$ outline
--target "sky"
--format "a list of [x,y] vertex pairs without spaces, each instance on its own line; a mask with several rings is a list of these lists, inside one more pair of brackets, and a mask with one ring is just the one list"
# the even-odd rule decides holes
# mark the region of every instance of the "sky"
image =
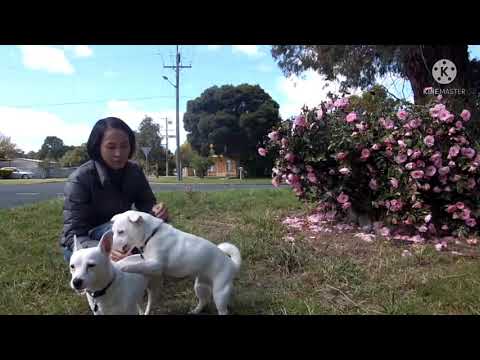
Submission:
[[[62,139],[66,145],[78,146],[87,141],[90,131],[97,120],[109,116],[121,117],[135,131],[146,114],[161,125],[163,134],[165,134],[165,117],[173,124],[168,125],[171,136],[175,134],[175,88],[161,77],[166,76],[175,84],[175,70],[163,67],[174,65],[175,57],[175,45],[125,45],[44,45],[20,46],[0,45],[0,133],[9,137],[23,152],[38,151],[47,136],[56,136]],[[280,113],[283,119],[299,114],[302,105],[314,106],[324,100],[328,91],[338,92],[338,83],[332,83],[324,90],[325,80],[319,75],[310,71],[299,77],[286,78],[270,54],[270,46],[260,45],[180,45],[181,65],[191,65],[191,68],[182,69],[180,73],[180,145],[187,140],[182,120],[187,101],[197,98],[209,87],[214,86],[247,84],[260,85],[280,106]],[[392,77],[379,80],[397,95],[411,100],[412,94],[408,82]],[[480,45],[469,46],[470,56],[480,58]],[[175,151],[175,139],[169,138],[169,151]]]

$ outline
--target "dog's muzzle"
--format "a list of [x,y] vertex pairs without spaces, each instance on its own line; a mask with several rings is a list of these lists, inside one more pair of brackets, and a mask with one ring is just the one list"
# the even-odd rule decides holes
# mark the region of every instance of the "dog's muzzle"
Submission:
[[83,282],[83,280],[78,278],[74,278],[76,279],[73,279],[72,283],[74,288],[76,289],[74,290],[81,290]]

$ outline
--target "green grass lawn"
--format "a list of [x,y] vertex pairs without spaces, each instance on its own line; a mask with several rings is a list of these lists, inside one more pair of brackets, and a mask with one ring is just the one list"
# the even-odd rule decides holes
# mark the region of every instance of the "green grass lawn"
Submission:
[[23,185],[34,184],[49,183],[64,182],[68,179],[64,178],[49,178],[45,179],[0,179],[0,186],[3,185]]
[[[191,176],[193,177],[183,177],[181,183],[186,184],[196,184],[200,183],[211,184],[267,184],[271,185],[271,178],[250,178],[241,180],[237,178],[233,178],[231,179],[223,177],[208,177],[200,178]],[[170,176],[168,177],[149,177],[149,182],[160,183],[177,183],[176,176]]]
[[[480,310],[480,265],[476,259],[456,257],[446,253],[438,253],[429,245],[411,249],[413,256],[403,258],[401,254],[405,247],[385,241],[364,242],[348,233],[336,235],[321,235],[315,240],[299,236],[293,244],[282,240],[287,230],[279,223],[286,214],[300,214],[306,210],[289,190],[277,190],[248,190],[211,193],[191,192],[174,192],[157,194],[158,199],[167,203],[172,217],[172,224],[182,230],[194,233],[217,243],[228,241],[239,246],[243,257],[243,265],[235,284],[235,294],[232,304],[232,313],[237,314],[478,314]],[[89,314],[86,298],[76,295],[69,287],[70,276],[57,243],[62,221],[60,200],[46,202],[20,208],[0,210],[0,314]],[[196,303],[192,279],[176,280],[167,279],[162,294],[162,299],[153,309],[153,314],[186,314]],[[211,304],[206,313],[215,314],[215,308]]]

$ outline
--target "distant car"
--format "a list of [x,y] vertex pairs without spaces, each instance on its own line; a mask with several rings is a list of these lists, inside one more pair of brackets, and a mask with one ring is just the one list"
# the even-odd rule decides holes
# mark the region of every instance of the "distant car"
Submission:
[[9,177],[9,178],[16,179],[30,179],[33,177],[33,173],[29,171],[25,171],[17,168],[15,167],[4,167],[0,169],[3,170],[11,170],[12,172]]

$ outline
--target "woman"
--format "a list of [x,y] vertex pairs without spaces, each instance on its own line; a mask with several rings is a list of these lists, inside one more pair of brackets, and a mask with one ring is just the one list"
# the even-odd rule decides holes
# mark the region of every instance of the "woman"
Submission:
[[[136,210],[149,213],[166,221],[168,217],[167,209],[162,203],[156,204],[156,199],[146,178],[140,167],[129,160],[135,152],[136,145],[134,132],[120,119],[113,117],[108,117],[97,122],[92,130],[87,143],[87,149],[90,160],[82,165],[71,174],[65,186],[64,194],[65,198],[63,210],[64,224],[63,232],[60,243],[64,251],[64,258],[68,263],[73,250],[73,237],[75,233],[80,244],[84,247],[96,246],[102,235],[111,229],[110,219],[116,214],[131,210],[133,205]],[[122,253],[114,252],[112,256],[113,260],[117,260],[122,257]]]

